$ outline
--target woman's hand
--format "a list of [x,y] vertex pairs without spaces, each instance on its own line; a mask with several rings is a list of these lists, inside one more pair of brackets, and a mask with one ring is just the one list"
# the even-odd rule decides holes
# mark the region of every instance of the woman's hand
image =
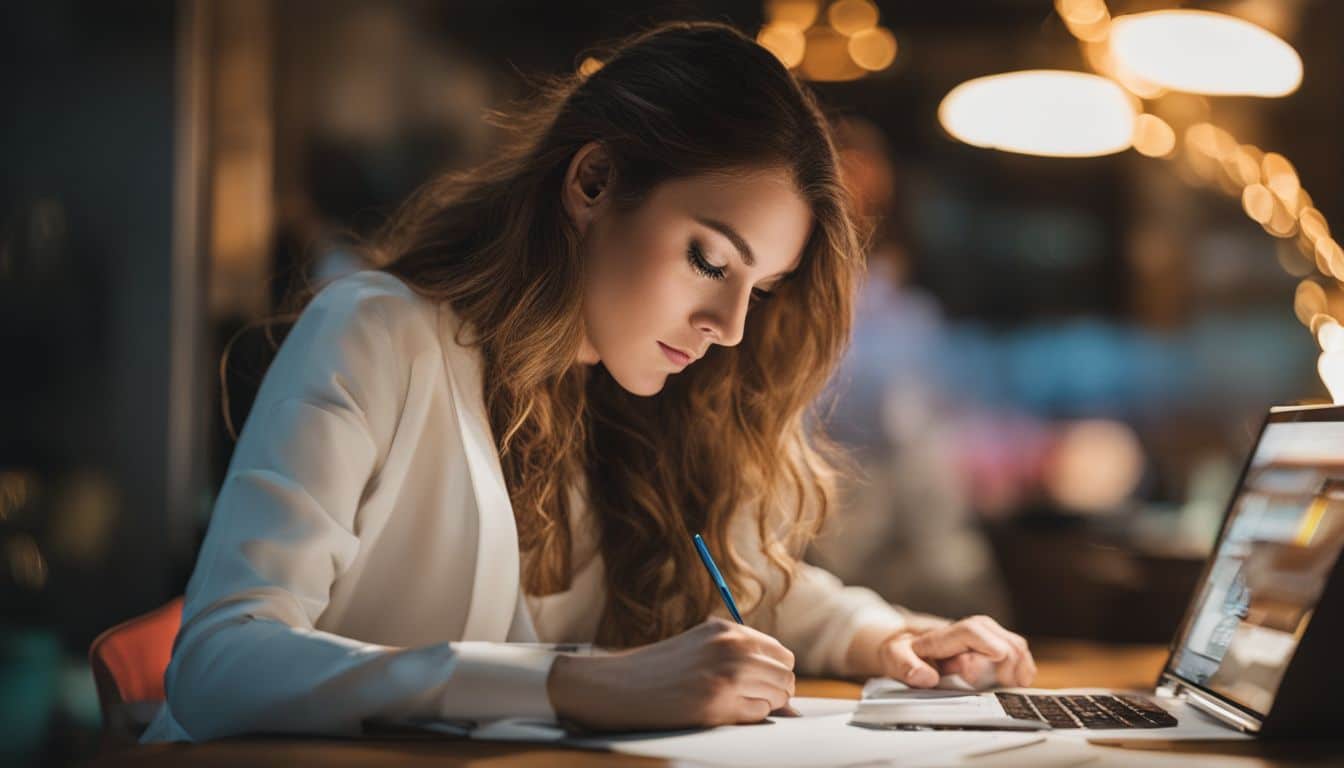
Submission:
[[937,685],[942,675],[956,674],[978,689],[996,683],[1008,686],[1029,686],[1036,675],[1035,662],[1024,638],[1006,629],[987,616],[975,616],[941,626],[903,631],[888,637],[877,647],[878,661],[882,673],[913,687],[926,688]]
[[548,679],[548,694],[558,717],[593,729],[612,730],[675,728],[754,722],[764,719],[771,711],[785,706],[794,692],[793,654],[769,635],[719,618],[712,618],[690,630],[660,642],[608,656],[561,656],[555,661]]

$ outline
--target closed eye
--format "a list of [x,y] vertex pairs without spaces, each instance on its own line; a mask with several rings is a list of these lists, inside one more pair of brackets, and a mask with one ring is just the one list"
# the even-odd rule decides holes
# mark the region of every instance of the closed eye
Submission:
[[698,241],[692,240],[687,249],[687,258],[692,267],[703,276],[715,280],[722,280],[725,276],[724,268],[713,265],[705,259],[703,250]]

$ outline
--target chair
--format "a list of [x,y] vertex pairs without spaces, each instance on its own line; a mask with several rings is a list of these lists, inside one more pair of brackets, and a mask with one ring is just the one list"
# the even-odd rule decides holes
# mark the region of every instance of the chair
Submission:
[[184,600],[177,597],[159,608],[121,623],[101,633],[91,644],[89,654],[101,711],[105,745],[121,745],[135,743],[165,699],[164,675],[170,660],[174,641],[180,626]]

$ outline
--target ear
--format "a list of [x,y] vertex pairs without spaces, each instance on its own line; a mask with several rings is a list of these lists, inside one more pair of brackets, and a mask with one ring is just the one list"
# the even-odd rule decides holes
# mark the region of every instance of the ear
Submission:
[[609,197],[607,193],[611,180],[612,170],[609,155],[600,142],[593,141],[586,144],[577,151],[569,164],[561,190],[562,203],[581,236],[585,234],[589,224],[604,208]]

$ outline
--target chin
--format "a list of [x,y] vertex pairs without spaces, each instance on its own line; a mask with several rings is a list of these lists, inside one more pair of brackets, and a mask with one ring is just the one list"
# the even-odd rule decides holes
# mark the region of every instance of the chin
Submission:
[[624,389],[634,395],[647,397],[658,394],[665,386],[667,374],[662,372],[649,373],[641,372],[632,373],[614,370],[608,365],[608,371],[616,382]]

